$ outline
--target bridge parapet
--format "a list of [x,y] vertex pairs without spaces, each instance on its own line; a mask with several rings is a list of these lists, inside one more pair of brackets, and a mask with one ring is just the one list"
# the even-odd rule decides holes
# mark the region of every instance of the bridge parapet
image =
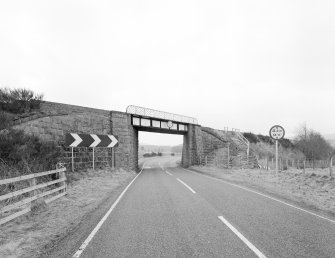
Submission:
[[131,105],[127,107],[126,112],[127,113],[141,117],[145,117],[161,119],[168,121],[172,121],[184,123],[189,124],[193,124],[197,125],[198,123],[197,119],[196,118],[180,115],[156,110],[137,106]]

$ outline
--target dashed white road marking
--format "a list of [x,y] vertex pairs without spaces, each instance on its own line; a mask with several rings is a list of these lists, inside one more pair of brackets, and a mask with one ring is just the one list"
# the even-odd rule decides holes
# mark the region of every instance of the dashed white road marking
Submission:
[[165,172],[169,175],[172,176],[172,174],[170,172],[166,170]]
[[216,178],[202,174],[186,169],[182,168],[183,170],[205,177],[222,182],[223,183],[239,188],[259,195],[264,197],[278,202],[288,206],[304,212],[317,217],[328,221],[332,223],[335,223],[335,221],[325,217],[309,211],[296,206],[280,200],[278,199],[259,192],[253,190],[246,187],[241,186],[233,183],[228,182],[223,179]]
[[256,254],[259,258],[266,258],[266,256],[258,249],[246,238],[234,227],[222,216],[218,216],[219,219],[232,231]]
[[184,182],[178,178],[176,179],[181,183],[187,188],[194,194],[196,193],[193,189]]
[[127,186],[119,196],[108,211],[101,220],[96,226],[90,234],[77,251],[73,256],[73,258],[78,258],[83,252],[89,243],[90,242],[106,220],[110,214],[112,212],[119,202],[128,189],[137,178],[142,172],[144,168],[144,163],[140,172]]

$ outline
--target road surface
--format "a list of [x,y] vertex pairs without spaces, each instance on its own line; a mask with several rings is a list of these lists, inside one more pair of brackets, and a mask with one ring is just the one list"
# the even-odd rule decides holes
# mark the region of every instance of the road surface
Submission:
[[[133,182],[96,232],[89,237],[84,245],[74,246],[71,255],[77,257],[207,257],[335,257],[335,223],[286,205],[277,201],[206,176],[176,167],[167,159],[148,159],[141,173]],[[70,253],[64,252],[68,258]]]

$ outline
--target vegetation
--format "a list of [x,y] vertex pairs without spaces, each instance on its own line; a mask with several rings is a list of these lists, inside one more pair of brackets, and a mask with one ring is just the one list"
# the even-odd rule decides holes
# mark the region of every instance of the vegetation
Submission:
[[0,178],[17,176],[22,174],[38,172],[54,168],[60,154],[59,151],[53,143],[46,143],[41,141],[38,137],[24,134],[23,130],[16,130],[11,127],[13,120],[17,115],[28,114],[33,110],[39,109],[42,99],[42,95],[36,94],[33,91],[25,89],[13,89],[2,88],[0,91]]
[[[315,161],[320,160],[327,160],[331,157],[335,155],[335,149],[325,140],[321,134],[313,130],[307,128],[304,124],[298,131],[296,137],[292,140],[285,138],[279,140],[279,158],[282,160],[300,160],[300,161],[304,160],[309,161],[313,168]],[[267,158],[267,160],[271,160],[275,158],[275,148],[274,143],[276,142],[268,136],[258,134],[258,135],[251,133],[244,133],[243,135],[248,139],[251,144],[251,147],[255,152],[259,160],[263,160],[263,164]]]
[[16,114],[25,113],[29,112],[34,109],[39,109],[41,101],[42,101],[43,97],[43,95],[34,93],[33,91],[26,89],[18,89],[0,88],[0,110],[7,112]]
[[144,152],[143,157],[151,157],[162,156],[162,153],[161,152],[155,153],[157,152],[153,152],[149,153],[145,153]]
[[296,148],[300,150],[305,156],[307,160],[314,161],[316,160],[327,159],[334,155],[334,149],[324,138],[321,134],[311,129],[307,128],[306,123],[299,128],[299,129],[294,141],[295,143]]

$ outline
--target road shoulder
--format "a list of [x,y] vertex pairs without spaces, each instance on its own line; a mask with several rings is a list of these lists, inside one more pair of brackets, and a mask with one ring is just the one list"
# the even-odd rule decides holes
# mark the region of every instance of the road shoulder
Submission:
[[219,179],[248,188],[299,207],[319,214],[334,220],[335,218],[335,184],[334,179],[321,181],[322,177],[314,177],[309,175],[293,174],[286,172],[280,174],[277,182],[277,180],[274,172],[257,170],[237,169],[230,170],[203,166],[194,166],[189,168],[191,170],[195,172]]
[[0,236],[0,257],[69,257],[68,251],[73,249],[85,237],[101,218],[111,205],[125,186],[136,176],[136,172],[130,172],[122,170],[113,171],[109,170],[99,170],[94,172],[90,171],[82,173],[79,180],[75,181],[69,185],[67,195],[54,202],[49,204],[44,210],[29,214],[2,226]]

